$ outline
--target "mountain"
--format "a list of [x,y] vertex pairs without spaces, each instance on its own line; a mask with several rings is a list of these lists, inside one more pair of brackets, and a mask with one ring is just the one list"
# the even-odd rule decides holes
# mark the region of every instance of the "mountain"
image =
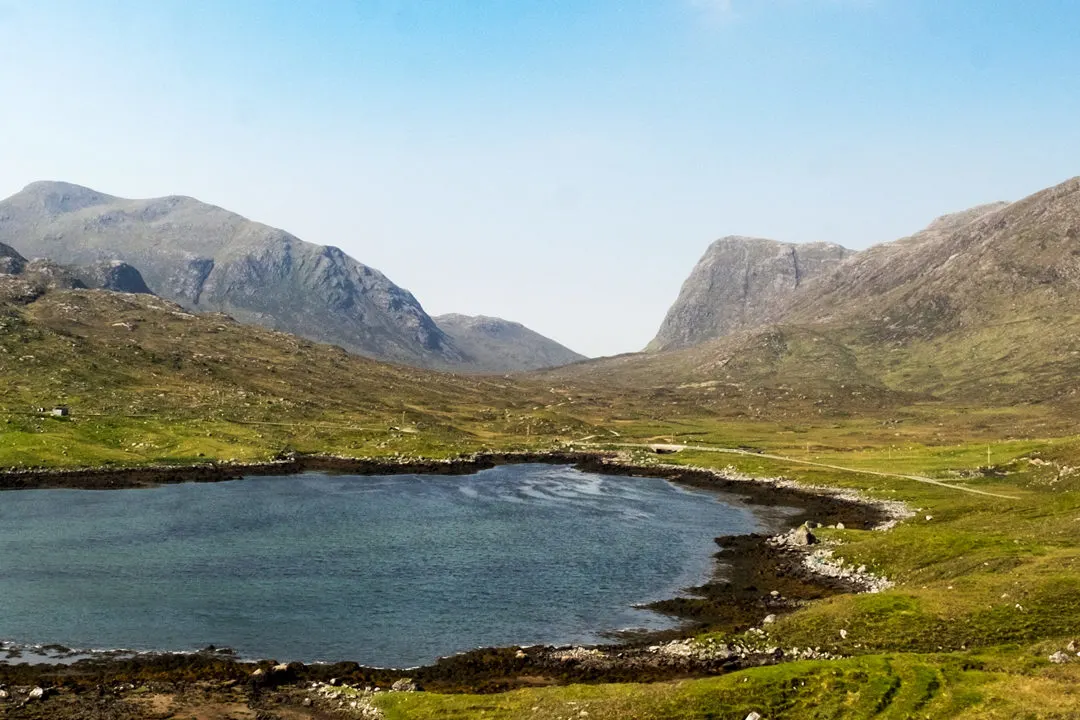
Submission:
[[921,401],[942,400],[975,405],[1080,404],[1075,378],[1080,375],[1080,181],[1079,177],[1011,204],[997,203],[940,218],[918,234],[857,253],[792,292],[777,322],[768,322],[687,348],[579,364],[549,373],[551,379],[673,389],[682,397],[707,398],[718,407],[741,403],[742,413],[771,413],[763,403],[791,402],[812,413],[829,407],[838,412]]
[[191,198],[175,196],[148,200],[123,199],[68,183],[38,182],[0,203],[0,241],[18,248],[24,254],[49,258],[61,263],[85,265],[119,260],[138,268],[152,291],[190,310],[224,312],[239,320],[334,344],[359,354],[412,365],[443,368],[468,366],[468,361],[411,295],[377,271],[354,260],[337,248],[312,245],[284,232]]
[[434,317],[439,328],[453,339],[454,344],[471,359],[474,366],[479,371],[499,373],[527,370],[534,370],[565,365],[585,359],[585,357],[546,337],[518,323],[491,317],[448,314]]
[[854,253],[850,250],[830,243],[793,244],[758,238],[731,236],[715,241],[707,250],[683,285],[678,298],[667,314],[656,336],[645,350],[653,352],[687,347],[727,335],[739,330],[756,326],[776,317],[795,291],[810,280],[826,273]]

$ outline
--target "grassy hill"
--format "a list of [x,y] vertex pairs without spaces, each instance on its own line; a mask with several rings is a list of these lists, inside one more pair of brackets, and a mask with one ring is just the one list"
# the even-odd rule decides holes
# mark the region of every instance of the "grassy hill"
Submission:
[[[19,277],[0,276],[0,353],[0,465],[82,464],[102,462],[191,461],[200,457],[259,459],[286,449],[374,454],[405,452],[435,454],[470,450],[528,433],[529,421],[540,431],[571,436],[580,421],[559,417],[559,425],[533,411],[551,401],[547,389],[502,378],[443,374],[377,362],[286,334],[240,324],[221,314],[189,314],[179,306],[156,297],[88,290],[43,291]],[[36,408],[69,405],[71,419],[42,418]]]

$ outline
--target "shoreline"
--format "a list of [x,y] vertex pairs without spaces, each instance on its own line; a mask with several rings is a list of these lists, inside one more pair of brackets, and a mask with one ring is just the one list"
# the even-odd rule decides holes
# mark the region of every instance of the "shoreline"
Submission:
[[[64,665],[0,664],[0,686],[67,686],[77,693],[103,682],[176,682],[196,679],[207,682],[247,683],[255,693],[262,686],[284,687],[336,680],[350,685],[389,688],[404,676],[423,689],[445,692],[495,692],[541,683],[656,681],[713,674],[790,659],[774,648],[756,648],[750,643],[702,647],[691,639],[706,628],[734,635],[756,631],[767,616],[791,612],[806,602],[845,592],[874,591],[874,576],[829,565],[821,545],[801,546],[787,540],[794,532],[718,537],[714,568],[709,581],[678,596],[643,606],[681,622],[676,629],[623,636],[615,643],[590,646],[549,646],[482,648],[443,658],[417,669],[369,668],[353,662],[278,665],[274,660],[247,662],[220,651],[188,653],[145,653],[121,658],[102,656]],[[390,460],[297,456],[269,463],[72,470],[23,470],[0,472],[0,490],[37,489],[132,489],[187,482],[223,482],[249,476],[288,475],[312,471],[366,475],[405,474],[470,474],[500,465],[532,463],[570,465],[580,470],[614,476],[656,476],[684,486],[724,493],[759,508],[784,507],[797,510],[781,520],[788,529],[812,523],[859,529],[886,529],[904,516],[903,504],[875,500],[835,488],[801,486],[781,478],[755,478],[732,471],[663,464],[638,464],[617,453],[551,452],[481,454],[452,460]]]

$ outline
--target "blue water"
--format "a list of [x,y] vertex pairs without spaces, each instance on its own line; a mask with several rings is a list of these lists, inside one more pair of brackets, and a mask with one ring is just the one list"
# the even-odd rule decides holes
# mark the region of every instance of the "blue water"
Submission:
[[116,491],[36,490],[0,493],[0,639],[101,649],[194,650],[210,644],[235,648],[242,656],[306,661],[352,660],[371,665],[403,667],[432,662],[436,657],[481,646],[597,642],[605,630],[668,627],[669,620],[633,605],[667,597],[701,581],[711,572],[714,536],[755,531],[759,524],[751,512],[716,495],[680,488],[660,479],[600,476],[557,465],[504,466],[467,476],[339,476],[318,474]]

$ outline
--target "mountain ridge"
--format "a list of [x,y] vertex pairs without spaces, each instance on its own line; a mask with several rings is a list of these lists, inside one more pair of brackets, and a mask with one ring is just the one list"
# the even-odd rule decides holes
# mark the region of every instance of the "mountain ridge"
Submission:
[[0,202],[0,242],[9,243],[29,255],[47,257],[63,264],[89,265],[121,261],[138,268],[153,291],[193,312],[224,312],[240,321],[297,334],[315,341],[331,343],[366,357],[426,368],[470,372],[521,370],[510,361],[519,351],[507,349],[503,360],[496,362],[489,342],[483,358],[473,358],[434,322],[413,294],[393,283],[386,275],[356,260],[335,246],[310,244],[285,231],[249,219],[221,207],[181,195],[144,199],[125,199],[67,182],[39,181],[27,185],[20,193]]
[[450,313],[433,317],[436,323],[475,364],[480,371],[497,373],[534,370],[565,365],[585,359],[585,357],[519,323],[485,315],[472,316],[455,313]]
[[1076,177],[1016,202],[986,205],[939,218],[917,234],[861,251],[791,293],[779,318],[689,347],[591,362],[547,372],[552,379],[675,389],[682,396],[713,399],[721,405],[749,389],[773,388],[774,395],[853,409],[870,405],[944,400],[980,404],[991,402],[1007,405],[1080,402],[1072,380],[1080,370],[1080,180]]

